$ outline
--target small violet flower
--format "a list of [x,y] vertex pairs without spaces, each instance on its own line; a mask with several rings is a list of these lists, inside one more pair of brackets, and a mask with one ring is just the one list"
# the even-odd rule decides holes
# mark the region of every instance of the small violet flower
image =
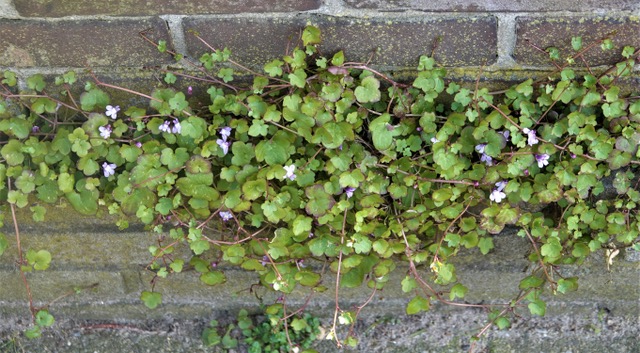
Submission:
[[120,110],[120,107],[118,106],[107,105],[105,114],[115,120],[116,118],[117,120],[117,115]]
[[549,154],[536,154],[535,157],[539,168],[543,168],[545,166],[549,164],[548,158],[549,160]]
[[181,127],[180,123],[178,119],[174,119],[172,121],[168,120],[165,120],[162,125],[160,125],[158,129],[163,132],[169,133],[178,134],[181,132]]
[[525,128],[522,130],[528,137],[528,145],[531,146],[532,146],[538,143],[539,141],[536,135],[536,131],[535,130],[531,130],[527,128]]
[[188,86],[187,90],[187,94],[190,95],[193,93],[193,89],[192,86]]
[[170,133],[171,129],[170,126],[170,122],[167,120],[168,121],[164,121],[163,124],[159,126],[159,130],[165,132]]
[[31,133],[36,133],[40,131],[40,127],[36,125],[34,125],[31,130],[33,132]]
[[107,140],[110,136],[112,132],[111,126],[109,125],[105,125],[107,126],[103,126],[99,127],[100,135],[102,137]]
[[293,181],[294,179],[295,181],[296,176],[294,173],[295,169],[295,165],[291,164],[293,165],[285,166],[284,167],[286,173],[284,177],[287,178],[288,178]]
[[223,150],[223,154],[225,155],[228,153],[230,145],[230,142],[222,139],[217,139],[216,142],[219,147]]
[[173,126],[171,130],[172,133],[176,134],[180,134],[181,132],[181,125],[178,119],[174,119],[173,122]]
[[490,200],[495,202],[500,203],[506,196],[507,195],[503,192],[496,189],[492,191],[490,195]]
[[140,142],[136,142],[135,145],[136,147],[141,148],[142,147],[142,143]]
[[116,164],[112,164],[105,162],[102,165],[104,177],[108,177],[115,174],[115,172]]
[[440,142],[436,137],[432,137],[430,140],[432,144],[433,143],[434,144]]
[[475,150],[479,153],[481,154],[480,160],[486,164],[487,166],[491,166],[493,165],[493,161],[492,157],[484,153],[485,148],[488,144],[479,144],[475,146]]
[[510,131],[508,130],[506,130],[500,133],[505,137],[503,138],[508,139],[510,135]]
[[222,220],[226,222],[227,221],[233,218],[233,214],[229,211],[220,211],[219,214]]
[[508,182],[505,180],[501,180],[503,181],[500,181],[495,184],[497,192],[498,191],[503,191],[506,186]]
[[354,192],[357,189],[353,187],[348,187],[344,189],[345,195],[346,193],[347,199],[348,199],[352,197]]
[[223,141],[227,141],[227,138],[230,136],[232,129],[231,127],[224,127],[220,130],[220,134],[221,136]]

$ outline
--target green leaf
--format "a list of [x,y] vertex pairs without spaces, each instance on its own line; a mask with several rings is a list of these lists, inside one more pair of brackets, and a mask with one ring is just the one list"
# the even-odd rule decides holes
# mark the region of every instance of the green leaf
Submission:
[[449,296],[450,300],[453,300],[457,298],[464,298],[468,290],[465,286],[459,283],[456,283],[450,290]]
[[200,281],[206,284],[207,285],[212,286],[226,282],[226,278],[224,274],[222,272],[218,271],[210,271],[212,272],[207,272],[202,274],[200,277]]
[[35,320],[36,324],[41,327],[49,327],[53,325],[55,321],[54,317],[46,310],[40,310],[36,313]]
[[276,59],[268,63],[264,66],[264,71],[272,77],[276,77],[281,76],[283,72],[282,69],[282,65],[285,63],[281,61]]
[[325,191],[323,185],[313,185],[305,188],[305,194],[309,200],[306,205],[305,209],[307,213],[316,217],[319,217],[327,213],[335,203],[335,201],[333,197]]
[[520,281],[519,288],[522,290],[526,290],[532,288],[538,288],[542,286],[544,284],[545,280],[542,278],[534,275],[530,275]]
[[140,298],[148,309],[153,309],[160,305],[162,301],[162,294],[157,292],[153,292],[143,291],[141,294]]
[[321,34],[320,29],[314,26],[306,26],[303,31],[302,35],[302,39],[304,46],[305,46],[313,44],[319,44],[321,41]]
[[292,85],[300,88],[304,88],[306,84],[306,80],[307,76],[306,72],[302,69],[296,69],[294,72],[289,74],[289,81]]
[[51,260],[51,255],[48,251],[44,250],[35,251],[31,249],[27,251],[26,257],[29,264],[33,266],[35,270],[45,270],[49,267]]
[[92,111],[97,108],[100,109],[105,109],[110,100],[108,95],[104,91],[95,88],[83,93],[80,97],[80,101],[82,110],[87,111]]
[[361,103],[373,103],[379,101],[381,97],[381,93],[379,89],[381,83],[374,76],[368,76],[363,79],[358,87],[354,91],[356,99]]
[[44,76],[41,74],[36,74],[27,78],[27,85],[29,88],[39,92],[43,90],[46,85],[45,81],[44,80]]
[[409,315],[416,314],[423,311],[428,311],[430,308],[430,304],[429,300],[423,297],[416,295],[408,304],[406,309],[406,313]]
[[557,284],[557,288],[558,292],[565,294],[570,292],[575,291],[578,289],[578,278],[576,277],[570,277],[566,278],[562,278],[558,280]]
[[539,299],[533,301],[528,304],[528,307],[532,315],[544,316],[546,311],[546,303],[543,301]]
[[4,233],[0,232],[0,257],[8,247],[8,242],[6,237]]

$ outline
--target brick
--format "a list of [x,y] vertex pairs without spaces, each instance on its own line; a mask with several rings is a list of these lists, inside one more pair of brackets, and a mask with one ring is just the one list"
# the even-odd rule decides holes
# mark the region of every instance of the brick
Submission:
[[[640,47],[640,20],[635,17],[594,17],[590,18],[578,17],[560,17],[556,18],[540,17],[517,17],[517,40],[514,52],[514,57],[519,64],[532,66],[551,65],[548,55],[535,48],[545,49],[552,46],[560,49],[560,56],[562,60],[571,55],[575,54],[571,46],[571,38],[575,36],[582,36],[583,48],[604,38],[610,36],[615,46],[614,50],[602,51],[598,45],[585,53],[583,57],[590,66],[613,64],[623,59],[620,53],[622,48],[627,45]],[[582,64],[578,59],[577,64]]]
[[339,50],[344,50],[347,60],[366,62],[374,51],[376,52],[371,64],[392,67],[416,67],[420,55],[430,54],[437,38],[442,38],[435,52],[436,61],[445,66],[475,66],[492,63],[496,60],[497,24],[495,17],[486,16],[473,18],[443,18],[427,20],[423,18],[393,18],[362,20],[328,17],[320,17],[270,20],[241,18],[189,18],[183,22],[188,50],[193,57],[199,57],[207,48],[188,32],[195,29],[210,45],[219,48],[228,47],[236,61],[258,68],[270,60],[281,57],[287,49],[295,45],[304,26],[309,21],[321,28],[323,41],[320,50],[328,56]]
[[140,16],[170,14],[219,14],[253,12],[291,12],[317,9],[321,4],[321,0],[271,0],[249,1],[219,0],[186,0],[182,1],[164,0],[155,0],[151,2],[143,2],[136,0],[113,0],[109,1],[71,0],[60,1],[56,0],[14,0],[15,8],[22,17],[60,17],[78,15]]
[[166,23],[158,18],[142,18],[140,19],[121,19],[84,21],[80,20],[66,20],[51,22],[35,20],[0,20],[0,37],[3,41],[0,51],[0,66],[30,67],[37,66],[66,67],[87,67],[120,66],[129,67],[152,66],[171,62],[172,60],[168,55],[159,53],[155,48],[141,38],[137,33],[149,29],[153,30],[152,37],[170,42]]
[[581,1],[569,0],[559,0],[555,1],[541,0],[514,1],[510,0],[457,0],[443,1],[421,0],[345,0],[345,3],[349,6],[356,9],[375,9],[383,11],[388,11],[417,10],[439,12],[480,12],[489,11],[512,12],[534,11],[539,12],[566,11],[621,10],[632,10],[640,8],[640,3],[635,0],[585,0]]

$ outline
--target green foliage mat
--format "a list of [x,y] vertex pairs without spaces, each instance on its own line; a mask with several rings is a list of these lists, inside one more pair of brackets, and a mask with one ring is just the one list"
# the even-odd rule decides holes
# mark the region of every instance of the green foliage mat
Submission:
[[[192,65],[210,85],[208,111],[192,109],[191,88],[183,92],[171,86],[178,81],[186,86],[191,78],[179,72],[166,72],[166,86],[146,94],[96,80],[84,83],[84,93],[75,98],[69,93],[78,80],[72,71],[55,79],[53,86],[68,93],[60,99],[48,94],[42,74],[28,78],[25,90],[15,94],[17,78],[11,71],[2,73],[0,112],[0,199],[12,208],[29,208],[37,222],[46,219],[44,204],[66,200],[79,213],[92,215],[105,206],[123,229],[133,217],[158,233],[160,241],[149,248],[152,258],[148,268],[157,276],[140,298],[149,308],[162,307],[162,294],[152,290],[157,280],[193,267],[205,285],[219,285],[227,281],[221,263],[257,272],[262,286],[286,294],[301,286],[313,293],[326,290],[325,272],[336,273],[336,299],[341,287],[381,290],[399,263],[411,269],[402,283],[402,291],[412,294],[405,311],[412,315],[429,309],[433,302],[459,303],[467,291],[450,260],[460,252],[477,247],[485,255],[494,247],[492,236],[512,224],[531,244],[531,268],[519,284],[522,293],[509,306],[490,307],[489,323],[504,329],[523,307],[535,315],[545,315],[542,292],[564,293],[578,289],[577,277],[562,277],[557,265],[578,263],[602,247],[611,261],[623,247],[639,248],[638,182],[634,175],[639,164],[640,102],[637,96],[621,97],[617,81],[632,74],[639,52],[625,46],[620,64],[599,71],[585,66],[579,75],[560,59],[557,49],[549,48],[550,61],[559,69],[546,80],[528,80],[500,92],[446,81],[446,72],[432,57],[420,57],[416,80],[402,84],[363,63],[348,62],[341,51],[327,57],[319,53],[320,31],[308,26],[292,52],[263,66],[264,72],[255,72],[234,61],[230,51],[213,49]],[[337,325],[353,325],[359,311],[344,311],[336,303],[333,327],[328,329],[328,338],[355,345],[353,330],[340,336]],[[119,107],[104,88],[123,90],[147,98],[150,105]],[[46,250],[28,250],[21,270],[46,270],[52,257]],[[573,38],[575,54],[565,59],[571,64],[587,50],[611,49],[610,38],[583,49],[580,38]],[[47,311],[34,320],[36,329],[54,323]],[[232,85],[238,73],[249,74],[253,81],[248,86]],[[184,63],[190,63],[160,41],[157,48]],[[177,247],[188,247],[194,256],[182,260],[173,254]],[[603,198],[605,177],[612,177],[614,196]],[[0,235],[0,255],[8,246],[6,235]]]

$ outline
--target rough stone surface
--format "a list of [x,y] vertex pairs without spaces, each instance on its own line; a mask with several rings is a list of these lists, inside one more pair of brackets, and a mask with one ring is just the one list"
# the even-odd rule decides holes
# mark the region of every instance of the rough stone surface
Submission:
[[[376,65],[398,67],[416,67],[420,55],[430,55],[436,42],[435,59],[441,64],[447,66],[474,66],[493,63],[496,58],[496,39],[497,23],[494,17],[481,16],[473,18],[453,18],[445,17],[428,20],[420,18],[405,18],[365,19],[321,17],[269,20],[265,19],[189,18],[184,21],[184,31],[196,30],[212,47],[227,47],[231,49],[234,59],[242,63],[259,68],[270,60],[277,58],[296,45],[296,41],[308,20],[321,28],[323,41],[320,47],[323,54],[330,55],[339,50],[344,50],[348,60],[365,62],[372,58],[371,63]],[[194,36],[187,34],[186,40],[190,56],[199,57],[207,48]]]
[[[211,287],[200,283],[196,272],[190,271],[157,282],[155,290],[163,293],[163,304],[156,310],[146,309],[139,299],[140,291],[151,289],[152,274],[144,270],[146,260],[151,257],[145,249],[155,242],[154,237],[137,224],[124,231],[118,231],[109,216],[88,217],[69,212],[69,208],[54,206],[47,208],[47,222],[33,223],[27,211],[21,209],[18,216],[23,247],[36,249],[45,248],[53,254],[52,268],[27,274],[37,307],[55,300],[48,308],[58,322],[38,340],[25,340],[19,333],[30,323],[24,286],[15,266],[16,253],[11,222],[6,222],[2,229],[12,244],[0,258],[0,352],[7,352],[180,352],[222,352],[202,346],[200,335],[208,320],[216,319],[224,324],[232,322],[241,308],[260,313],[259,301],[248,289],[258,280],[256,275],[245,271],[222,268],[227,277],[227,284]],[[407,272],[406,266],[395,269],[386,289],[376,293],[370,303],[361,312],[356,330],[361,342],[359,346],[346,352],[541,352],[636,352],[640,346],[637,337],[640,333],[640,283],[636,280],[640,275],[638,264],[620,256],[608,271],[602,254],[596,252],[581,267],[563,266],[558,269],[563,276],[580,276],[578,292],[555,296],[546,293],[547,317],[541,318],[531,317],[525,307],[516,309],[522,316],[514,320],[511,327],[504,331],[489,330],[487,336],[474,343],[470,338],[486,325],[487,313],[480,309],[453,307],[435,303],[429,313],[412,316],[402,314],[411,296],[401,291],[400,283]],[[458,278],[470,289],[465,299],[469,303],[508,303],[518,292],[518,282],[527,274],[526,257],[529,247],[526,239],[518,237],[514,228],[509,228],[494,238],[495,250],[483,257],[476,249],[462,252],[455,258]],[[286,300],[291,309],[307,305],[305,310],[319,316],[325,328],[331,326],[335,277],[328,274],[325,279],[329,291],[315,294],[307,304],[308,288],[297,288]],[[371,292],[367,288],[340,289],[340,307],[347,310],[354,308],[366,301]],[[262,289],[257,292],[264,303],[274,303],[279,295]],[[340,352],[332,342],[320,341],[315,348],[322,352]],[[73,288],[86,287],[76,294]],[[421,268],[424,274],[428,277],[428,269]]]
[[142,2],[135,0],[112,0],[104,1],[82,0],[68,0],[64,1],[50,0],[14,0],[15,6],[20,15],[26,17],[60,17],[78,15],[141,16],[171,14],[222,14],[252,12],[277,12],[310,10],[318,8],[321,4],[321,0],[252,0],[248,1],[228,0],[187,0],[183,1],[161,0],[156,0],[148,2]]
[[[560,64],[564,64],[563,60],[567,57],[575,54],[571,46],[571,37],[582,36],[583,47],[607,37],[611,38],[615,46],[612,50],[602,51],[598,45],[584,53],[583,57],[590,66],[613,64],[624,59],[620,54],[622,47],[629,46],[640,47],[640,20],[636,17],[533,17],[517,17],[517,40],[513,56],[519,65],[552,65],[547,54],[540,51],[552,46],[560,50]],[[581,60],[577,59],[575,64],[582,65]]]
[[583,11],[604,10],[609,11],[614,10],[632,10],[640,8],[640,3],[634,0],[585,0],[581,1],[569,0],[559,0],[555,1],[541,0],[514,1],[510,0],[459,0],[443,1],[421,0],[344,0],[348,5],[357,9],[401,10],[408,9],[428,11],[477,12],[495,11],[508,12],[534,11],[539,12],[564,11]]
[[90,67],[111,66],[132,67],[153,66],[171,62],[171,58],[158,52],[153,46],[141,39],[139,32],[149,29],[153,31],[153,37],[170,41],[166,23],[158,18],[143,18],[134,20],[128,19],[94,20],[89,21],[71,20],[51,22],[36,20],[0,20],[0,37],[3,41],[0,51],[0,66],[12,66],[20,68],[38,66],[63,67]]

